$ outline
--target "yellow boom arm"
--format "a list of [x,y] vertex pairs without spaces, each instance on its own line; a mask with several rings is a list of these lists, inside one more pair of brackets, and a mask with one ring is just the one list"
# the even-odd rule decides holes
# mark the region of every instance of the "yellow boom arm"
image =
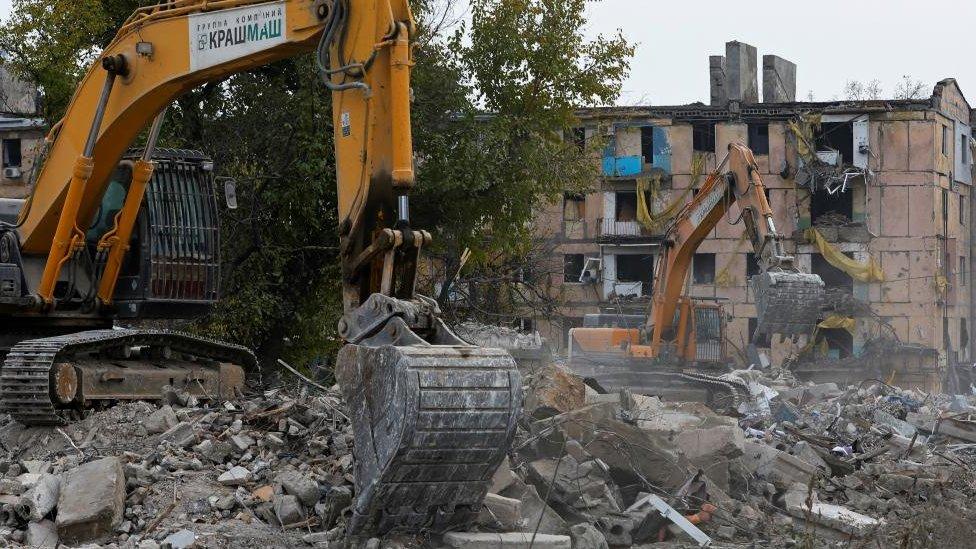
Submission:
[[[406,0],[177,0],[139,9],[121,29],[79,85],[65,115],[49,136],[49,148],[28,205],[23,209],[19,235],[23,252],[28,255],[48,255],[44,271],[31,290],[49,307],[61,268],[84,242],[84,232],[96,212],[112,171],[139,133],[177,97],[200,85],[321,47],[320,56],[328,65],[322,68],[333,91],[340,215],[345,230],[345,257],[353,256],[368,244],[361,218],[367,203],[378,195],[393,196],[393,186],[405,189],[413,184],[412,149],[409,121],[410,34],[415,26]],[[145,186],[152,173],[151,161],[137,162],[126,202],[109,237],[99,242],[109,259],[98,291],[101,301],[108,304]],[[334,10],[342,10],[343,21],[337,21]],[[349,272],[347,280],[356,280],[356,273]]]

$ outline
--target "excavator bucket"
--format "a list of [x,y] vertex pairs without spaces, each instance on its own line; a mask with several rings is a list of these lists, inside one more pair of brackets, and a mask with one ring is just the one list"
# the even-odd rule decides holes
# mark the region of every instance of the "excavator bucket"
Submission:
[[348,532],[386,532],[394,529],[411,531],[426,530],[437,532],[465,526],[476,518],[494,473],[511,444],[522,399],[521,379],[513,358],[504,350],[457,345],[366,346],[349,344],[338,353],[337,378],[347,400],[354,430],[355,496]]
[[811,334],[819,318],[825,285],[818,275],[784,271],[768,271],[752,277],[752,285],[756,296],[757,314],[757,334],[780,334],[789,336],[796,335]]

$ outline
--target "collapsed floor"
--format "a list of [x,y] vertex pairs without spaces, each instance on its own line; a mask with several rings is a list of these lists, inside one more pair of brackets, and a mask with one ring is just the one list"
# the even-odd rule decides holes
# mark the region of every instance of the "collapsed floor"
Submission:
[[602,394],[557,365],[528,373],[525,409],[512,453],[495,475],[479,521],[470,531],[439,536],[388,536],[382,539],[349,539],[343,534],[352,496],[352,434],[336,388],[326,393],[307,387],[278,388],[218,406],[207,406],[173,388],[164,388],[164,404],[132,403],[97,412],[80,422],[59,428],[27,428],[11,420],[0,426],[0,536],[10,546],[189,547],[521,547],[594,549],[611,546],[687,547],[970,547],[976,515],[970,503],[976,493],[976,409],[972,397],[927,394],[870,381],[841,389],[834,384],[798,384],[786,370],[740,371],[730,375],[749,386],[755,397],[732,415],[719,415],[700,403],[671,403],[632,393]]

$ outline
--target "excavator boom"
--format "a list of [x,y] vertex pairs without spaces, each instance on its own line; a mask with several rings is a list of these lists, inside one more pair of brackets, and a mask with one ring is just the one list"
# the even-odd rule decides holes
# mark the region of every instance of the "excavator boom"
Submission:
[[[695,252],[733,205],[737,203],[741,222],[759,263],[760,271],[751,281],[756,299],[758,322],[756,334],[773,333],[791,335],[812,333],[819,316],[824,284],[818,276],[800,272],[793,256],[786,253],[775,227],[758,166],[751,151],[745,145],[733,143],[721,164],[705,181],[697,194],[674,218],[667,229],[662,252],[658,259],[651,310],[640,328],[585,327],[572,329],[570,333],[570,361],[580,372],[593,376],[612,387],[627,386],[657,394],[669,393],[675,375],[687,381],[728,388],[729,382],[695,373],[667,368],[685,365],[724,365],[724,325],[720,305],[682,295],[689,269]],[[664,366],[656,369],[648,365]]]
[[800,273],[793,256],[786,253],[773,221],[773,213],[768,203],[759,169],[751,150],[743,144],[731,143],[728,149],[728,154],[719,167],[706,179],[699,192],[678,214],[668,229],[665,237],[666,247],[655,278],[652,308],[645,331],[652,334],[651,345],[656,355],[663,342],[663,335],[672,328],[675,310],[683,289],[690,264],[699,246],[734,204],[738,205],[741,220],[762,272],[751,281],[757,297],[758,333],[809,334],[818,320],[824,284],[818,275]]
[[[20,295],[0,297],[0,309],[31,316],[40,326],[70,319],[112,326],[116,281],[147,191],[154,183],[153,148],[167,105],[198,85],[299,54],[314,52],[324,85],[332,92],[344,315],[337,330],[347,344],[340,352],[336,374],[349,404],[355,434],[356,494],[349,531],[443,529],[461,526],[476,518],[491,477],[512,442],[521,401],[521,381],[513,359],[502,350],[474,347],[457,337],[441,322],[436,302],[415,293],[418,258],[432,235],[410,226],[409,193],[415,182],[410,115],[413,21],[408,0],[171,0],[140,9],[127,21],[79,85],[63,120],[52,129],[43,163],[17,225],[0,226],[5,251],[13,241]],[[99,400],[150,398],[160,392],[154,381],[140,382],[140,372],[222,388],[221,397],[242,384],[241,366],[253,366],[254,355],[239,347],[164,332],[97,330],[69,333],[21,342],[8,353],[0,386],[5,408],[25,423],[57,423],[67,413]],[[145,152],[127,164],[131,175],[115,224],[93,244],[87,234],[121,158],[140,132],[152,123]],[[74,274],[93,247],[100,269],[89,268],[90,293],[76,292]],[[166,195],[173,218],[186,215],[187,186]],[[200,255],[183,239],[175,252],[192,259]],[[83,296],[70,301],[56,296],[56,288],[63,287]],[[174,352],[182,358],[172,367],[161,366]]]

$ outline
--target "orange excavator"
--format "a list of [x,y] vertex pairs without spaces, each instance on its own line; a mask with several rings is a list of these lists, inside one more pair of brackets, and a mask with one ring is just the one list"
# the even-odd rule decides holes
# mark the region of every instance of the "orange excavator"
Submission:
[[580,374],[592,377],[609,389],[630,388],[639,392],[658,395],[683,395],[703,387],[713,396],[718,392],[740,397],[745,388],[708,374],[729,364],[725,349],[725,319],[720,302],[692,297],[682,293],[694,254],[706,237],[735,204],[754,251],[760,272],[751,279],[757,310],[757,335],[776,333],[786,335],[810,334],[818,320],[824,285],[819,276],[800,272],[794,257],[786,253],[773,221],[773,213],[768,203],[760,171],[751,150],[743,144],[729,144],[727,156],[705,182],[698,193],[675,217],[668,227],[654,280],[651,311],[641,327],[583,327],[570,330],[570,365]]
[[[257,362],[249,349],[180,332],[118,328],[118,320],[154,318],[189,318],[215,302],[219,295],[219,229],[211,160],[198,153],[155,149],[167,105],[196,86],[299,54],[315,53],[323,83],[332,93],[344,313],[338,332],[347,344],[340,350],[336,374],[347,400],[355,434],[355,499],[348,531],[443,530],[465,524],[477,516],[491,477],[510,446],[521,401],[521,380],[513,359],[504,351],[473,346],[456,337],[441,321],[435,301],[415,293],[418,256],[432,235],[410,226],[409,193],[415,182],[410,120],[413,20],[408,0],[169,0],[136,10],[79,84],[63,119],[53,126],[31,180],[32,194],[27,201],[0,200],[0,345],[3,353],[0,394],[4,410],[24,424],[55,424],[72,420],[94,406],[128,400],[158,400],[162,385],[176,385],[204,400],[234,397]],[[144,150],[128,152],[137,136],[149,128]]]

